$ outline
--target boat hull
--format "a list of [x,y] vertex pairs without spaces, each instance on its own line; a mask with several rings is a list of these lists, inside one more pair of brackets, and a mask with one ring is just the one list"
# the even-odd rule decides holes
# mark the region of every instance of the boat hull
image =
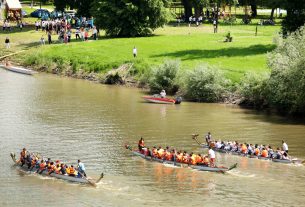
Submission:
[[[18,164],[15,158],[15,156],[12,152],[11,157],[15,163],[15,167],[21,171],[25,173],[32,174],[40,175],[48,177],[51,177],[63,180],[70,182],[77,183],[86,184],[90,184],[90,185],[98,183],[98,182],[93,181],[93,180],[76,177],[66,175],[58,174],[54,173],[48,174],[47,170],[37,173],[38,168],[34,167],[29,169],[27,165],[20,166],[22,165]],[[102,174],[100,179],[99,180],[103,177],[103,174]]]
[[183,163],[176,162],[172,161],[164,160],[152,157],[143,155],[143,154],[137,151],[132,151],[133,155],[139,156],[144,159],[151,161],[153,161],[165,164],[169,164],[174,166],[183,167],[188,167],[197,170],[201,171],[218,172],[223,172],[228,171],[236,167],[236,164],[230,167],[231,168],[221,167],[213,167],[197,165],[190,165]]
[[164,98],[158,97],[148,96],[144,96],[143,99],[148,102],[162,104],[175,104],[176,101],[174,99]]
[[13,66],[0,66],[7,70],[12,72],[28,75],[32,75],[37,73],[37,72],[32,70],[19,67]]
[[[289,164],[293,163],[296,164],[301,163],[301,160],[294,159],[288,160],[290,159],[276,159],[267,157],[263,157],[254,155],[250,155],[239,152],[229,151],[222,149],[213,148],[214,151],[221,153],[225,153],[229,154],[236,155],[244,157],[253,158],[257,158],[261,160],[267,160],[279,163]],[[200,146],[204,149],[207,149],[209,145],[203,144]]]

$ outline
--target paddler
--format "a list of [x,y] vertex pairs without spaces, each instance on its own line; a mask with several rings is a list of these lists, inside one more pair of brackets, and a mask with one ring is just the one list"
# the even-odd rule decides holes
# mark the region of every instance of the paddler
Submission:
[[72,165],[66,169],[67,174],[70,176],[76,177],[75,176],[76,170],[75,169],[73,165]]
[[214,167],[215,165],[215,153],[213,149],[211,148],[213,147],[209,147],[208,156],[209,154],[210,162],[210,167]]
[[79,160],[78,161],[78,166],[77,164],[78,173],[78,177],[84,177],[82,176],[86,177],[85,169],[85,165]]
[[138,148],[140,153],[142,153],[142,148],[144,148],[145,147],[144,140],[142,137],[141,138],[138,143]]
[[261,157],[267,158],[268,156],[268,151],[265,149],[267,148],[263,148],[261,153]]

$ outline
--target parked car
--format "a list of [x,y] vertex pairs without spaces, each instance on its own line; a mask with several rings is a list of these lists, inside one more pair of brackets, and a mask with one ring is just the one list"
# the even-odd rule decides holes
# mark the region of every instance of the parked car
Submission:
[[50,12],[48,10],[44,9],[38,9],[31,13],[31,16],[34,17],[46,19],[50,17]]

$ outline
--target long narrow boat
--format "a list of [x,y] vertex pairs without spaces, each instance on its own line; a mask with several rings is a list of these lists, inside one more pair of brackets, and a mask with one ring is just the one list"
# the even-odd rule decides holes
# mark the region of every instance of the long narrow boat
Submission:
[[[218,172],[222,172],[222,173],[233,169],[237,167],[237,163],[236,163],[228,168],[226,167],[212,167],[200,165],[190,165],[183,163],[171,161],[164,160],[149,156],[146,156],[138,151],[132,151],[132,154],[140,157],[147,160],[152,161],[158,162],[160,163],[167,164],[180,167],[188,167],[201,171]],[[128,149],[130,149],[129,147]]]
[[[250,155],[239,152],[234,151],[230,151],[222,149],[220,149],[213,147],[212,149],[217,152],[221,153],[225,153],[239,156],[251,158],[257,158],[261,160],[269,160],[275,162],[289,164],[293,163],[294,164],[298,164],[302,163],[302,161],[297,159],[278,159],[267,157],[263,157],[254,155]],[[200,144],[203,149],[209,148],[207,144]]]
[[12,153],[10,154],[12,159],[15,164],[16,167],[23,172],[28,173],[32,173],[38,175],[42,175],[47,177],[51,177],[67,181],[76,183],[87,184],[91,185],[95,187],[96,187],[98,182],[102,179],[104,175],[103,173],[101,174],[99,179],[95,181],[89,178],[84,177],[82,178],[59,174],[54,173],[48,174],[48,172],[46,171],[41,172],[43,173],[36,173],[37,169],[36,167],[30,169],[25,165],[21,166],[21,165],[17,163],[16,157],[14,153]]
[[165,104],[180,104],[181,102],[181,98],[179,97],[175,100],[176,99],[164,98],[157,96],[143,96],[143,99],[148,102],[154,103]]
[[1,67],[9,71],[10,71],[23,74],[28,75],[32,75],[37,73],[37,72],[32,70],[20,67],[14,66],[9,66],[1,65]]

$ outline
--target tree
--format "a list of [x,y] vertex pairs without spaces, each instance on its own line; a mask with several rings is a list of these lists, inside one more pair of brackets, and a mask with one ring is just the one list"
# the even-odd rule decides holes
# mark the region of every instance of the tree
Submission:
[[146,36],[152,33],[156,29],[163,26],[168,20],[168,13],[164,5],[163,0],[99,0],[95,0],[92,6],[91,12],[96,19],[96,25],[105,30],[108,36],[130,37],[141,36]]
[[[94,3],[93,5],[94,0],[76,0],[74,6],[75,4],[75,8],[77,8],[77,13],[79,16],[90,17],[92,16],[91,11],[91,7],[95,7]],[[74,0],[69,0],[72,1]]]
[[287,11],[287,15],[282,22],[282,30],[284,35],[287,35],[288,33],[296,31],[299,28],[305,24],[305,0],[285,0],[284,3],[284,7]]
[[272,69],[270,78],[268,82],[268,98],[273,107],[277,108],[280,112],[292,114],[300,114],[305,115],[305,27],[301,27],[300,29],[285,38],[280,38],[277,44],[277,48],[268,56],[268,66]]
[[64,11],[67,5],[67,0],[54,0],[54,5],[56,10],[59,11]]

